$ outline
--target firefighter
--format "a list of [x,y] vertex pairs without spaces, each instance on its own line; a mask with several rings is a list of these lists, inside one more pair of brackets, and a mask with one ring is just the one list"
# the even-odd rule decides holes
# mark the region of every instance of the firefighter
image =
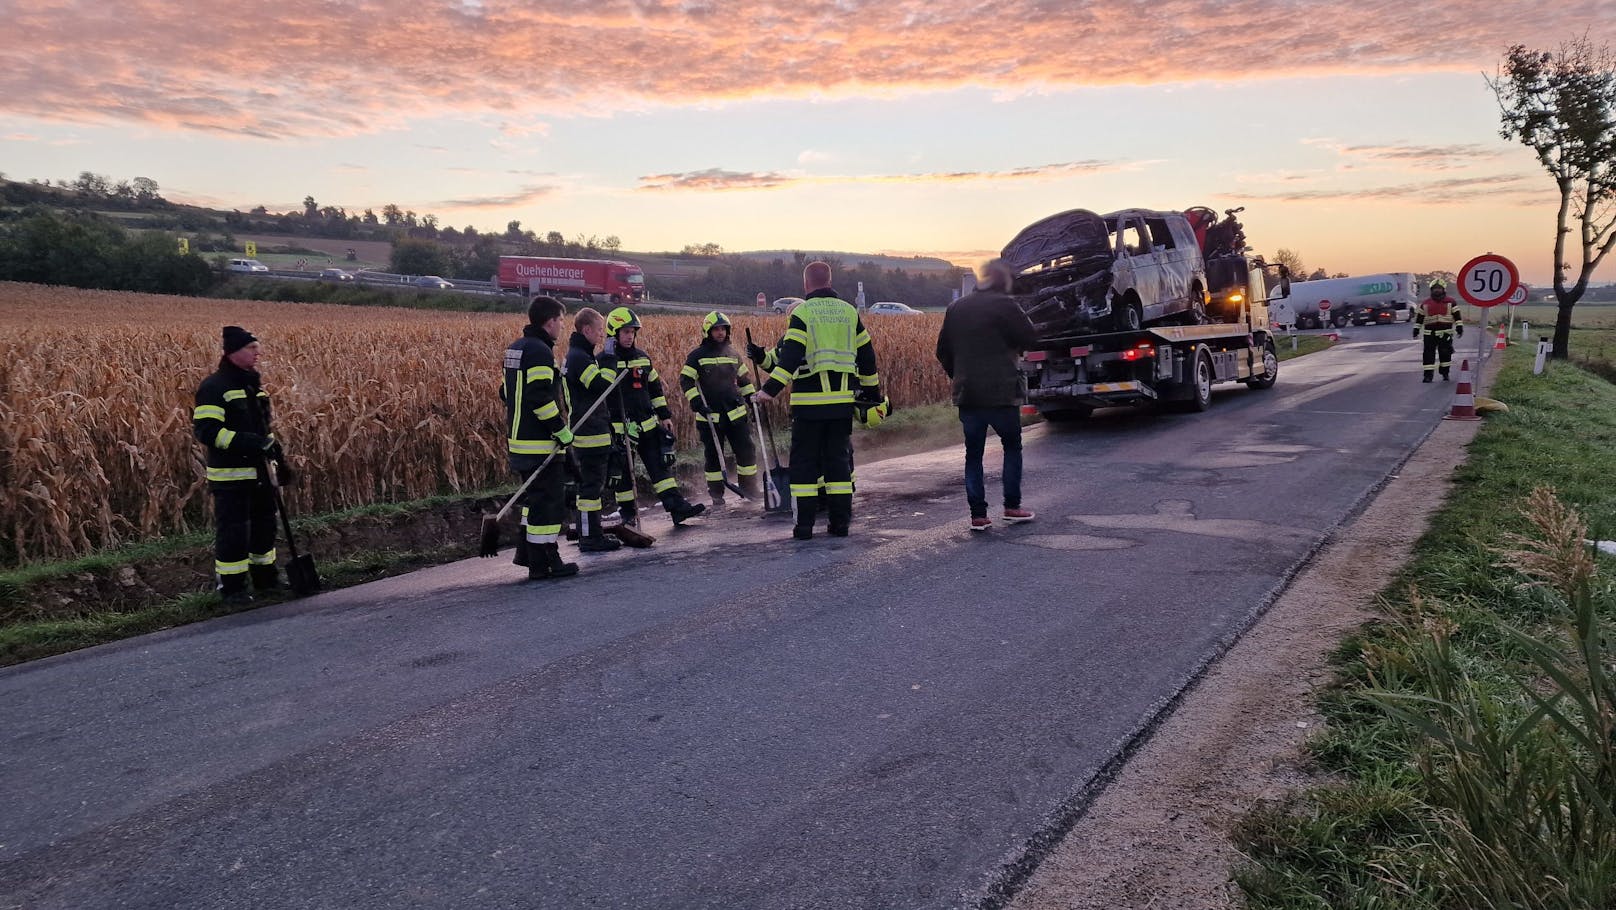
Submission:
[[852,513],[852,465],[851,426],[856,412],[882,404],[874,349],[854,306],[840,298],[832,286],[830,265],[816,260],[804,268],[805,301],[793,308],[788,329],[774,351],[775,363],[763,388],[754,398],[762,403],[773,399],[790,383],[792,428],[790,467],[791,490],[797,510],[793,537],[804,541],[812,538],[822,478],[829,533],[844,538],[849,532]]
[[[677,526],[705,511],[705,505],[690,503],[679,491],[677,481],[671,474],[675,439],[672,419],[660,377],[646,352],[635,346],[641,323],[636,314],[626,307],[617,307],[607,314],[605,328],[608,337],[603,352],[596,360],[602,369],[627,373],[611,400],[613,431],[623,437],[623,446],[633,446],[644,464],[655,494]],[[609,486],[615,493],[622,520],[631,526],[637,525],[637,506],[627,458],[617,456],[613,462]]]
[[1433,371],[1439,371],[1444,382],[1449,380],[1455,336],[1463,335],[1462,315],[1457,305],[1447,295],[1445,284],[1441,279],[1431,281],[1430,296],[1417,306],[1414,320],[1413,337],[1419,338],[1423,332],[1424,340],[1422,360],[1423,382],[1428,383],[1433,381]]
[[738,483],[747,498],[756,498],[759,492],[756,457],[747,418],[749,401],[756,391],[747,366],[730,343],[731,322],[725,314],[714,310],[703,318],[703,342],[690,352],[681,371],[680,385],[694,413],[697,431],[705,449],[705,475],[714,508],[724,506],[726,488],[720,447],[726,439],[735,460]]
[[247,583],[262,593],[282,587],[276,567],[276,504],[268,473],[273,461],[283,483],[293,479],[271,430],[271,403],[256,369],[262,349],[258,339],[244,328],[232,325],[222,328],[223,353],[217,371],[207,377],[196,390],[192,433],[207,449],[206,478],[215,503],[215,567],[218,591],[227,604],[240,605],[252,602]]
[[[508,464],[524,480],[552,454],[575,441],[562,410],[565,385],[557,377],[553,347],[560,332],[564,307],[552,297],[538,296],[531,301],[523,334],[504,351],[501,396],[507,408]],[[558,543],[565,514],[565,466],[562,458],[554,458],[528,487],[522,502],[523,535],[518,542],[516,562],[527,567],[529,580],[555,579],[576,575],[578,566],[561,560]]]
[[[573,426],[572,453],[576,459],[578,472],[575,520],[580,552],[611,552],[620,548],[622,542],[606,535],[601,523],[603,499],[612,448],[611,420],[608,403],[595,411],[586,422]],[[605,319],[597,310],[586,307],[579,310],[572,319],[574,328],[563,364],[572,415],[583,415],[610,387],[616,372],[598,366],[595,351],[605,340]]]

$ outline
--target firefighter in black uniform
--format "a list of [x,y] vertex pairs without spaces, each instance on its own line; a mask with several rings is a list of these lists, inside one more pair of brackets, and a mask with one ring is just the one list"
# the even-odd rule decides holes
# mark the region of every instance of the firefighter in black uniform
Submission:
[[1433,371],[1439,371],[1444,382],[1449,380],[1455,335],[1463,336],[1462,313],[1447,295],[1444,281],[1438,279],[1431,282],[1429,297],[1417,306],[1414,317],[1413,337],[1420,338],[1423,333],[1422,382],[1432,382]]
[[[551,454],[573,442],[562,408],[565,386],[556,372],[553,346],[560,332],[564,308],[556,299],[540,295],[531,301],[522,337],[511,343],[504,353],[501,392],[506,408],[509,466],[525,480]],[[522,515],[523,534],[517,545],[516,562],[527,567],[529,580],[561,578],[577,574],[577,564],[562,562],[557,544],[565,514],[565,464],[559,456],[529,485],[523,498]]]
[[223,353],[217,371],[206,378],[196,391],[192,433],[207,449],[206,477],[214,499],[216,532],[215,557],[217,589],[227,604],[249,604],[248,580],[259,592],[280,588],[276,559],[276,504],[268,473],[272,461],[281,469],[284,481],[292,480],[279,446],[271,432],[271,405],[256,368],[261,346],[255,336],[239,326],[223,327]]
[[747,366],[730,343],[731,322],[725,314],[713,310],[703,320],[704,338],[702,343],[689,354],[681,371],[680,384],[695,416],[697,432],[704,446],[706,479],[714,507],[724,506],[726,486],[719,446],[726,439],[735,458],[738,483],[748,498],[756,498],[759,491],[756,457],[747,419],[749,401],[756,391]]
[[[613,428],[639,455],[653,484],[653,490],[676,525],[705,511],[705,506],[688,502],[677,489],[677,480],[670,474],[674,443],[673,424],[660,377],[645,351],[635,346],[641,324],[635,313],[626,307],[617,307],[606,316],[606,331],[609,336],[598,362],[602,369],[626,373],[611,401]],[[609,486],[614,490],[623,521],[632,526],[636,524],[637,510],[626,457],[614,457]]]
[[793,307],[787,331],[774,351],[775,364],[756,401],[769,402],[789,384],[793,423],[790,463],[791,491],[796,507],[795,539],[811,540],[822,480],[829,530],[832,536],[847,536],[852,514],[852,469],[851,426],[856,412],[883,404],[873,346],[854,306],[839,298],[832,286],[829,264],[817,260],[804,267],[805,301]]
[[[612,448],[610,403],[599,408],[585,421],[572,427],[574,435],[572,453],[577,460],[578,470],[576,525],[578,532],[578,547],[581,552],[610,552],[621,548],[620,540],[606,535],[601,524],[603,498]],[[583,415],[611,386],[616,372],[598,366],[595,351],[605,338],[604,319],[598,311],[585,307],[576,313],[573,320],[574,329],[563,364],[572,415]]]

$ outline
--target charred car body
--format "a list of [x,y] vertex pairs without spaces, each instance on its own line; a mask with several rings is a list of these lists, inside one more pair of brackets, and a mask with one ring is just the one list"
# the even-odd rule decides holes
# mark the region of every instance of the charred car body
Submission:
[[1078,208],[1029,225],[1001,253],[1016,275],[1013,292],[1039,333],[1038,349],[1026,352],[1021,365],[1030,403],[1051,420],[1078,418],[1106,405],[1178,402],[1195,411],[1210,407],[1212,385],[1240,381],[1257,390],[1273,386],[1279,369],[1267,312],[1271,279],[1277,277],[1278,298],[1289,294],[1289,274],[1247,254],[1244,230],[1230,209],[1221,221],[1210,209],[1196,208],[1180,213],[1131,209],[1102,216]]

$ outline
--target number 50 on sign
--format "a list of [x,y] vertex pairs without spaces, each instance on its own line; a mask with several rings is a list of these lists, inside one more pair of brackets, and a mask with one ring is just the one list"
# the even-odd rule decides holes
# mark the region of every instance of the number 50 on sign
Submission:
[[1505,257],[1489,253],[1474,258],[1465,264],[1458,274],[1459,293],[1468,302],[1477,307],[1486,308],[1506,302],[1519,286],[1519,274],[1514,264]]

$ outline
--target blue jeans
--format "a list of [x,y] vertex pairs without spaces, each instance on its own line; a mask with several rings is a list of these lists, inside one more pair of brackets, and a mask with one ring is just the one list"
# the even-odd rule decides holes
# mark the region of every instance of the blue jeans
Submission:
[[1004,452],[1003,467],[1004,504],[1006,508],[1019,508],[1021,503],[1022,451],[1022,431],[1019,408],[1015,406],[959,409],[965,440],[965,486],[972,517],[985,517],[987,513],[983,460],[987,432],[990,426],[1000,439]]

